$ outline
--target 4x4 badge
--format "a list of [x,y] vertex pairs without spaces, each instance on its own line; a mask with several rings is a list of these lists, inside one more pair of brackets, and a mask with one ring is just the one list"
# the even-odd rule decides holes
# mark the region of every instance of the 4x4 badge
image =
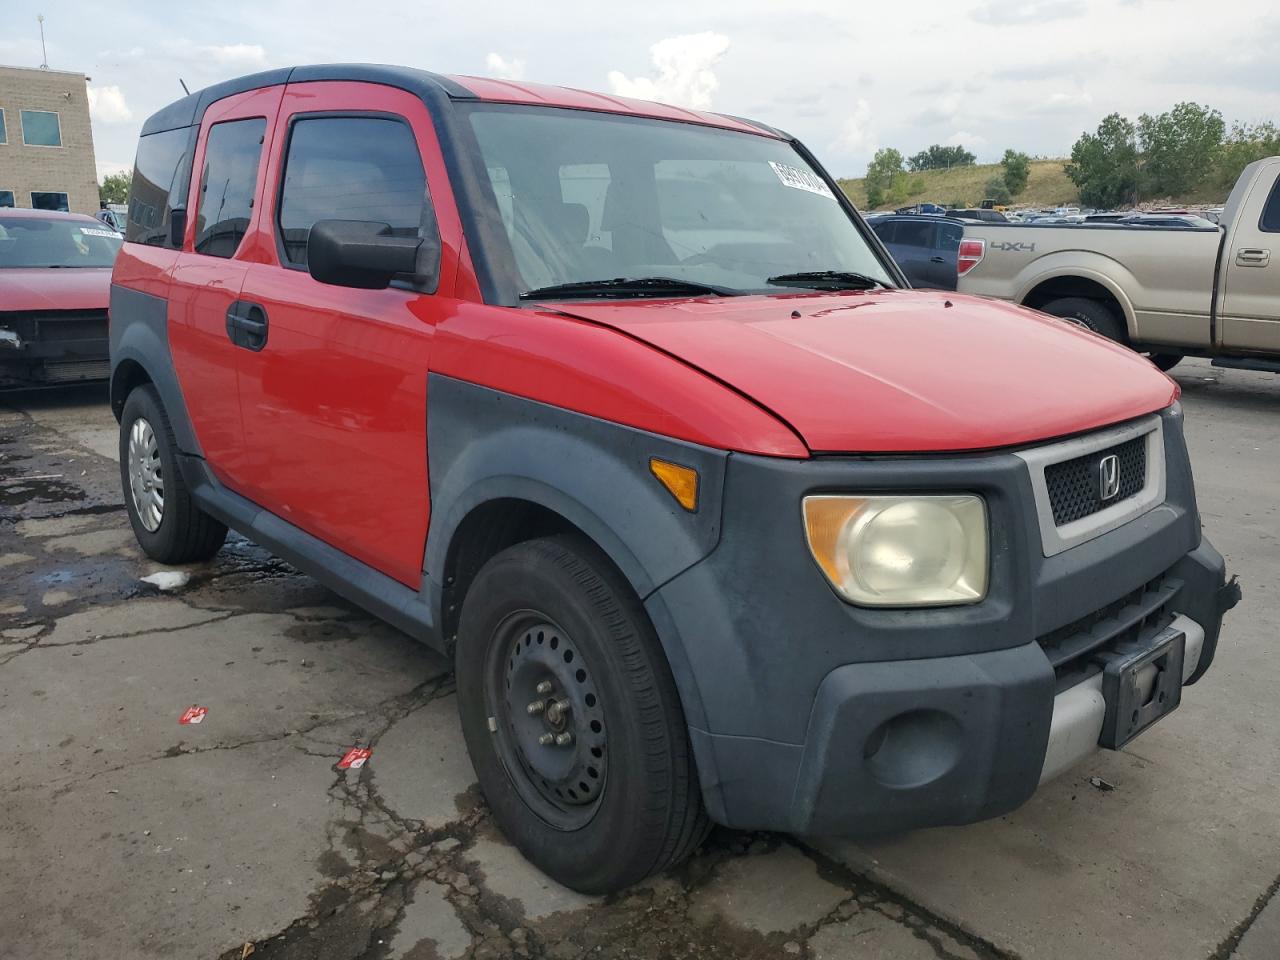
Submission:
[[1116,497],[1119,492],[1120,482],[1118,455],[1112,454],[1101,458],[1098,465],[1099,487],[1100,500],[1105,502]]

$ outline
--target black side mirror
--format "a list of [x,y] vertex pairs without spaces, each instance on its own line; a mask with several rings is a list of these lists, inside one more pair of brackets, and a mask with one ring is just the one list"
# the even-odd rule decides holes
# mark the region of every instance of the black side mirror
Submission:
[[174,249],[181,249],[187,224],[185,207],[175,207],[170,210],[169,238],[170,246]]
[[391,227],[385,223],[343,220],[320,220],[310,228],[307,245],[307,262],[310,275],[321,283],[364,289],[384,289],[398,275],[417,273],[419,252],[424,243],[422,237],[393,237]]

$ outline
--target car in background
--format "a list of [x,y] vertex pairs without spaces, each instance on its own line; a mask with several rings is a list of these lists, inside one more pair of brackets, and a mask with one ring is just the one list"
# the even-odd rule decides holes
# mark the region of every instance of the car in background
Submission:
[[1215,227],[1219,223],[1196,214],[1176,214],[1157,213],[1153,214],[1136,214],[1121,218],[1116,222],[1127,225],[1175,227],[1192,227],[1201,229]]
[[945,215],[950,218],[988,222],[1008,222],[1008,219],[1003,212],[992,209],[969,208],[951,209],[946,211]]
[[45,385],[107,378],[109,371],[108,312],[111,270],[123,241],[121,234],[95,218],[84,215],[25,209],[0,210],[0,386]]
[[957,282],[957,256],[963,234],[963,221],[949,217],[900,215],[892,215],[868,219],[869,225],[889,250],[892,256],[914,287],[954,290]]
[[923,202],[921,203],[896,209],[894,213],[898,215],[911,215],[915,214],[936,215],[942,215],[946,212],[944,207],[938,204],[929,202]]
[[125,211],[108,207],[104,207],[95,214],[95,218],[118,232],[123,234],[126,225],[127,215]]

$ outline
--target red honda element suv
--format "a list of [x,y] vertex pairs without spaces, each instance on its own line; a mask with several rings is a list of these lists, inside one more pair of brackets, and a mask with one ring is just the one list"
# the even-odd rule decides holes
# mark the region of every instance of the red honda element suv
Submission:
[[713,821],[733,827],[862,834],[991,818],[1021,805],[1042,782],[1098,747],[1116,748],[1172,710],[1213,660],[1223,613],[1236,599],[1219,554],[1202,538],[1175,384],[1138,355],[1057,320],[997,302],[911,290],[879,242],[802,143],[762,123],[582,92],[374,65],[282,68],[226,83],[179,100],[146,121],[138,148],[126,241],[114,271],[111,299],[112,406],[120,421],[121,474],[131,525],[148,555],[173,564],[211,557],[232,527],[454,660],[464,737],[495,820],[526,856],[558,881],[592,894],[624,887],[687,856]]

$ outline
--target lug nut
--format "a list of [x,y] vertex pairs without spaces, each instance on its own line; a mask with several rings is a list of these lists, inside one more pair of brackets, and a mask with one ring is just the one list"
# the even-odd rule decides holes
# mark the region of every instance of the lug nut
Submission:
[[531,702],[527,706],[527,712],[531,715],[535,715],[543,712],[546,707],[546,702],[542,700],[536,700]]
[[551,693],[553,689],[553,684],[549,681],[545,680],[538,683],[536,688],[536,692],[543,695],[546,695]]
[[540,735],[537,742],[541,745],[551,745],[556,739],[551,733],[547,732]]
[[557,746],[567,746],[573,743],[573,735],[567,731],[558,735],[554,739],[554,741]]

